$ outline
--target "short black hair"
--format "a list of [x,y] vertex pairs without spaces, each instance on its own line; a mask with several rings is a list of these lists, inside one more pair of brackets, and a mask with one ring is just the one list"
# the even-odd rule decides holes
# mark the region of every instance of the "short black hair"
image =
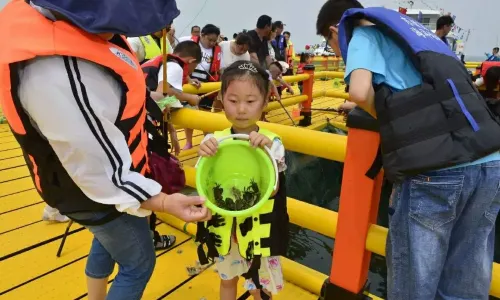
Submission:
[[233,35],[233,39],[237,39],[236,38],[238,35],[238,33],[234,33]]
[[498,51],[496,52],[500,51],[500,48],[499,47],[495,47],[494,46],[493,51]]
[[201,29],[200,28],[200,26],[196,25],[194,25],[193,27],[192,25],[191,32],[193,32],[195,28]]
[[282,21],[276,21],[272,24],[277,28],[283,29],[284,27],[284,25]]
[[341,20],[342,16],[347,9],[354,8],[364,8],[357,0],[328,0],[321,8],[317,18],[316,27],[317,34],[325,37],[329,36],[330,32],[329,28],[338,24]]
[[216,34],[218,37],[220,34],[220,29],[216,26],[212,24],[206,24],[201,31],[201,34],[204,35]]
[[235,39],[236,44],[241,45],[246,45],[250,46],[251,42],[250,34],[242,32],[238,34]]
[[258,20],[256,26],[259,29],[263,29],[268,26],[272,26],[272,19],[270,16],[266,15],[263,15],[258,18]]
[[284,33],[283,31],[283,35],[287,35],[291,36],[291,33],[289,31],[285,31]]
[[202,58],[201,48],[200,48],[199,44],[193,41],[189,40],[178,43],[174,49],[174,54],[175,54],[182,58],[185,57],[192,57],[196,59],[196,62],[201,62]]
[[436,27],[438,30],[443,28],[445,26],[452,26],[454,23],[454,21],[452,17],[448,15],[444,16],[439,17],[436,23]]
[[276,61],[275,61],[271,63],[270,66],[274,65],[275,66],[279,69],[282,74],[284,70],[283,67],[280,62]]

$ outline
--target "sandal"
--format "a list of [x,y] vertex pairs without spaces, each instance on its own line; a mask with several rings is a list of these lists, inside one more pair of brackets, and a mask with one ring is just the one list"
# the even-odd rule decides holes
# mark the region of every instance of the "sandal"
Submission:
[[161,235],[159,239],[156,239],[156,238],[153,240],[155,248],[155,250],[165,250],[171,247],[175,244],[176,238],[174,235]]

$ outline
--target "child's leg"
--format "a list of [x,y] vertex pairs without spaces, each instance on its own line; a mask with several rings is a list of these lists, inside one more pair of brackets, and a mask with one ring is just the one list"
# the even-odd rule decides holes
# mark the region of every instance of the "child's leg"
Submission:
[[[266,290],[254,289],[256,290],[251,290],[249,291],[251,295],[252,295],[254,300],[263,300],[272,299],[272,294]],[[263,291],[265,295],[262,295],[262,293]]]
[[183,150],[187,150],[192,148],[192,143],[193,131],[195,130],[187,128],[185,130],[186,139],[186,143],[184,147],[183,146]]
[[238,276],[232,279],[228,280],[221,280],[220,287],[220,299],[223,300],[236,300],[237,296],[237,286],[239,278]]

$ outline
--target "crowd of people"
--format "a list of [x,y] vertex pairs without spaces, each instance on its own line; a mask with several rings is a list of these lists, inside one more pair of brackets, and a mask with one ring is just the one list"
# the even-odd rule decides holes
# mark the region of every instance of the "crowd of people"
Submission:
[[[226,39],[216,25],[192,26],[191,35],[177,38],[172,23],[180,14],[174,0],[152,0],[128,1],[125,5],[103,1],[91,1],[75,6],[73,0],[12,0],[0,13],[0,38],[11,41],[0,49],[0,66],[4,75],[0,100],[13,133],[22,148],[36,188],[47,205],[42,219],[63,222],[71,220],[85,226],[94,236],[85,269],[89,300],[140,299],[155,267],[155,250],[168,248],[175,244],[175,237],[157,232],[155,212],[165,212],[187,222],[197,222],[200,262],[215,261],[221,281],[220,299],[236,300],[239,277],[244,277],[244,286],[255,299],[270,299],[285,287],[280,258],[287,251],[289,218],[286,205],[285,150],[280,136],[258,126],[256,121],[265,120],[264,109],[272,97],[279,100],[283,89],[293,90],[280,78],[293,70],[294,52],[290,32],[284,31],[286,25],[264,14],[258,18],[255,29],[233,35],[233,40]],[[463,66],[446,44],[445,38],[449,20],[440,24],[436,35],[394,11],[383,8],[364,8],[357,0],[328,0],[318,13],[316,30],[346,62],[345,78],[351,103],[378,119],[385,176],[395,183],[390,202],[390,222],[387,243],[388,299],[487,299],[492,272],[495,221],[500,207],[500,140],[500,123],[488,109]],[[259,213],[250,219],[228,218],[211,212],[201,197],[181,194],[182,184],[177,181],[183,174],[171,153],[180,152],[175,129],[164,117],[170,110],[182,107],[207,111],[223,110],[232,127],[205,135],[197,153],[203,157],[213,156],[218,150],[217,138],[234,133],[247,134],[252,147],[268,147],[279,168],[279,184]],[[184,92],[184,85],[222,81],[219,93],[207,97]],[[304,53],[297,68],[300,74],[312,58]],[[187,128],[185,150],[192,148],[192,130]],[[106,286],[116,263],[119,268],[109,291]],[[174,97],[174,101],[161,108],[159,104]],[[154,7],[156,11],[146,12],[143,7]]]

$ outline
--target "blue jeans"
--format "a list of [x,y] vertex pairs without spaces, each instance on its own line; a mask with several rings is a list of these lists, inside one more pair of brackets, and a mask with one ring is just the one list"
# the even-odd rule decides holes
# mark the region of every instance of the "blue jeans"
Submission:
[[[153,272],[156,260],[155,252],[151,232],[147,218],[136,217],[128,214],[123,215],[106,224],[95,226],[85,226],[94,236],[88,258],[85,272],[87,276],[98,279],[103,278],[107,278],[113,271],[116,262],[119,266],[119,270],[110,288],[107,296],[107,300],[136,300],[140,299]],[[78,220],[101,219],[100,213],[76,213],[68,216]]]
[[445,170],[434,171],[408,178],[401,183],[395,185],[389,204],[389,232],[386,248],[388,272],[388,299],[393,300],[476,299],[487,300],[491,281],[495,231],[495,220],[500,208],[500,160],[481,164]]

